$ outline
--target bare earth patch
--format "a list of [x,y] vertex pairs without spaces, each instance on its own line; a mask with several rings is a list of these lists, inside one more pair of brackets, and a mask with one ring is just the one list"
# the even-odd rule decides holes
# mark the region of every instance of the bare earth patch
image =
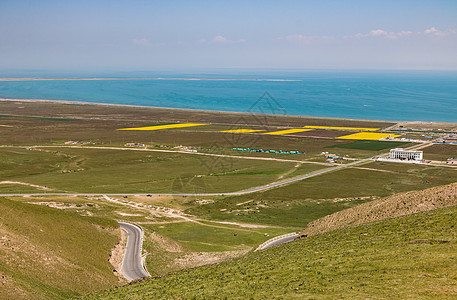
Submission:
[[144,216],[141,214],[135,214],[129,213],[119,212],[115,212],[118,214],[122,216],[135,216],[133,217],[140,216]]
[[119,229],[120,240],[119,243],[114,246],[111,250],[111,254],[109,260],[109,261],[114,268],[113,272],[118,278],[119,279],[119,283],[126,283],[127,281],[122,275],[121,271],[122,263],[125,251],[125,237]]
[[376,169],[372,168],[362,167],[351,167],[355,169],[367,170],[380,172],[393,173],[399,173],[394,171],[388,170]]
[[0,181],[0,184],[14,184],[28,186],[44,190],[53,190],[49,188],[47,188],[44,186],[37,185],[23,182],[13,181]]
[[240,227],[251,228],[269,228],[273,226],[265,225],[252,224],[242,223],[232,222],[216,221],[212,221],[212,222],[220,224],[235,225]]
[[194,201],[200,205],[210,204],[215,202],[214,200],[206,199],[201,199]]
[[[70,209],[88,207],[99,207],[97,206],[99,205],[90,203],[82,204],[78,204],[63,202],[58,202],[48,201],[50,202],[44,201],[46,202],[25,202],[29,204],[40,205],[60,209]],[[91,215],[93,214],[87,211],[80,211],[87,215]]]

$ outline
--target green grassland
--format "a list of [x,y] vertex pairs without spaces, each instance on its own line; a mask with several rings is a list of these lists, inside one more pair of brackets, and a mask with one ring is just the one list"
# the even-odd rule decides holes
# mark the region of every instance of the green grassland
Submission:
[[120,233],[117,222],[108,219],[89,217],[83,217],[77,214],[56,209],[0,198],[0,239],[0,272],[2,276],[2,288],[0,288],[0,298],[5,299],[23,298],[34,299],[62,299],[96,290],[115,286],[118,281],[108,260],[112,248],[119,240]]
[[[404,191],[419,189],[455,181],[455,169],[376,162],[363,165],[364,169],[351,168],[330,173],[264,192],[241,196],[211,197],[159,197],[142,200],[144,204],[179,209],[200,223],[188,222],[164,216],[156,216],[150,212],[107,202],[100,198],[68,197],[60,199],[49,197],[23,198],[27,201],[54,201],[74,204],[69,210],[85,216],[88,212],[94,216],[110,219],[119,219],[141,223],[145,230],[144,251],[158,255],[149,255],[145,261],[152,275],[161,275],[184,268],[175,262],[191,253],[222,253],[228,251],[240,251],[255,247],[270,237],[299,230],[312,221],[329,214],[380,197]],[[161,183],[167,182],[166,188],[172,190],[173,184],[169,175],[171,170],[182,170],[188,166],[190,181],[181,175],[182,190],[191,189],[199,193],[212,182],[207,178],[215,178],[222,185],[230,181],[233,187],[252,186],[256,181],[250,176],[268,176],[264,182],[276,179],[279,175],[294,176],[315,170],[322,166],[304,164],[295,169],[295,163],[254,161],[258,165],[246,164],[244,159],[236,172],[216,173],[212,176],[197,177],[201,160],[194,155],[182,154],[75,148],[56,148],[41,148],[46,151],[28,150],[21,148],[3,148],[3,161],[16,168],[3,168],[4,179],[22,181],[48,186],[48,190],[79,190],[84,193],[93,186],[107,188],[113,191],[126,192],[128,185],[134,193],[139,190],[131,182],[143,180],[143,186],[149,186],[162,177]],[[176,252],[160,246],[150,237],[154,232],[176,244],[180,250]],[[245,228],[238,226],[213,222],[233,222],[272,226],[265,228]],[[33,188],[25,186],[6,185],[13,192],[20,190],[30,192]],[[151,169],[151,176],[155,181],[148,182],[147,174],[136,170]],[[113,186],[100,185],[107,177]],[[287,166],[287,169],[274,169],[274,165]],[[127,201],[139,201],[131,197]],[[212,200],[207,203],[200,200]],[[28,153],[34,154],[29,159]],[[13,176],[16,171],[20,176]]]
[[44,190],[40,188],[15,184],[0,184],[0,194],[6,194],[31,193],[44,193]]
[[[109,193],[163,193],[182,192],[186,193],[203,192],[230,192],[268,183],[282,177],[304,174],[318,169],[325,166],[311,164],[299,166],[292,162],[269,161],[237,159],[176,153],[128,151],[106,149],[64,148],[37,148],[30,150],[10,147],[0,149],[0,178],[5,180],[25,182],[42,186],[47,186],[49,191],[59,191]],[[187,184],[192,180],[202,184],[198,185]],[[29,191],[29,187],[23,186],[25,191]],[[15,191],[21,191],[19,185]]]
[[[180,243],[186,248],[192,251],[210,252],[213,251],[230,251],[244,249],[259,245],[265,240],[265,233],[272,236],[290,233],[284,229],[272,228],[250,229],[234,226],[223,226],[217,223],[205,222],[198,224],[193,224],[189,222],[182,222],[180,223],[172,223],[160,226],[153,226],[153,230]],[[146,224],[144,227],[148,227]]]
[[435,144],[430,146],[423,149],[424,155],[424,159],[429,160],[431,160],[446,161],[447,159],[457,157],[457,145],[445,144]]
[[[159,276],[183,269],[185,266],[179,264],[179,260],[184,260],[190,256],[196,257],[205,255],[215,257],[234,257],[253,249],[269,238],[291,232],[289,229],[272,227],[268,228],[245,228],[236,226],[224,225],[212,222],[205,221],[198,224],[190,222],[183,222],[163,224],[141,224],[145,232],[145,241],[143,246],[146,251],[150,253],[146,261],[148,270],[152,276]],[[159,236],[168,241],[168,243],[159,243],[154,239],[150,237],[154,234]],[[196,265],[196,262],[189,261],[187,267],[192,267]],[[211,263],[211,259],[202,263]]]
[[[305,225],[311,221],[342,209],[354,206],[375,197],[381,197],[407,191],[421,189],[455,182],[457,177],[457,170],[449,168],[377,162],[362,165],[366,169],[350,168],[317,176],[279,188],[252,194],[226,197],[213,203],[191,207],[186,212],[203,218],[230,221],[247,222],[272,225],[289,226],[293,228]],[[242,207],[236,204],[252,201]]]
[[352,298],[394,298],[451,299],[457,296],[456,290],[457,278],[455,271],[457,264],[455,221],[457,217],[457,208],[453,207],[340,230],[308,238],[217,264],[184,271],[122,287],[85,296],[83,299],[122,299],[209,298],[249,298],[253,299],[280,298],[294,299],[313,298],[345,299]]
[[[254,248],[270,237],[302,229],[307,223],[340,210],[346,209],[376,198],[405,191],[421,189],[455,181],[455,170],[449,168],[376,162],[363,165],[364,169],[351,168],[330,173],[264,192],[241,196],[193,197],[177,197],[165,196],[122,199],[118,196],[119,200],[136,202],[155,207],[166,207],[180,210],[197,222],[192,222],[177,218],[156,215],[148,210],[129,207],[105,201],[100,197],[89,198],[85,197],[26,197],[23,201],[50,201],[74,204],[69,210],[85,215],[89,213],[94,216],[110,219],[120,219],[140,223],[145,231],[144,250],[152,255],[147,256],[146,262],[151,274],[160,275],[181,269],[174,261],[192,253],[221,253],[225,251],[238,251]],[[157,241],[150,237],[154,232],[178,246],[179,251],[158,245]],[[217,222],[234,222],[246,224],[273,226],[264,228],[241,227]]]
[[[246,114],[126,107],[1,101],[2,115],[0,119],[0,193],[65,192],[96,193],[194,193],[237,191],[312,172],[329,166],[329,164],[313,164],[304,162],[325,162],[325,157],[320,153],[326,151],[355,158],[366,158],[381,154],[399,145],[393,142],[353,141],[314,137],[220,133],[223,129],[249,128],[271,130],[301,127],[307,125],[385,128],[393,123],[382,122],[278,116],[255,116]],[[144,228],[144,250],[148,272],[157,276],[242,255],[271,237],[300,230],[310,222],[327,215],[381,197],[405,191],[421,189],[456,181],[456,169],[437,167],[374,162],[329,173],[263,192],[237,196],[135,196],[110,198],[59,196],[11,197],[3,202],[11,206],[17,205],[28,212],[20,215],[25,226],[31,224],[30,233],[21,227],[14,237],[26,236],[27,243],[72,264],[53,275],[45,260],[37,260],[34,253],[15,258],[13,249],[5,248],[3,255],[18,265],[15,270],[0,261],[0,271],[14,280],[6,284],[17,288],[19,298],[32,298],[33,294],[45,298],[68,297],[113,286],[117,281],[107,260],[110,248],[120,239],[115,220],[136,222]],[[296,243],[309,250],[289,250],[298,265],[290,264],[276,249],[246,256],[239,261],[254,259],[260,266],[269,265],[267,269],[237,267],[241,277],[233,276],[229,267],[218,279],[229,284],[227,289],[202,283],[204,278],[194,278],[195,288],[212,288],[207,297],[229,297],[249,297],[266,298],[277,283],[283,298],[303,297],[294,290],[304,288],[290,272],[319,264],[318,247],[330,246],[330,237],[323,243],[311,239]],[[129,142],[143,143],[151,150],[169,150],[178,145],[193,146],[202,154],[223,154],[231,157],[179,153],[89,148],[93,146],[120,147]],[[212,125],[169,130],[147,131],[118,131],[119,128],[147,126],[176,122],[198,122]],[[335,268],[325,266],[314,271],[308,287],[314,294],[303,294],[307,297],[321,296],[320,275]],[[307,154],[293,155],[232,151],[234,147],[301,151]],[[85,249],[74,245],[92,245],[96,239],[101,242],[94,249],[99,254],[84,259]],[[356,260],[343,265],[343,273],[354,278],[358,265]],[[276,263],[285,262],[284,266],[291,269],[283,275],[270,268],[277,268],[268,262],[270,258]],[[84,272],[93,264],[95,269],[90,276],[99,276],[90,284],[85,284],[88,275]],[[64,147],[63,143],[70,140],[83,142],[85,147]],[[21,220],[1,217],[0,226],[14,224]],[[78,282],[71,287],[73,279],[67,275],[77,267]],[[68,248],[56,252],[52,249],[64,239]],[[188,289],[190,294],[172,294],[180,298],[188,298],[195,295],[193,287]],[[78,250],[76,262],[69,258],[70,248]],[[279,159],[283,160],[248,160],[238,156]],[[39,276],[32,277],[33,269],[45,271]],[[172,284],[169,292],[175,293],[180,287]],[[231,284],[244,280],[239,286],[241,293]],[[349,253],[345,258],[353,258],[352,253],[341,244]],[[333,286],[334,298],[338,298],[337,289]],[[262,273],[268,274],[274,281],[270,282]],[[178,281],[187,284],[188,280],[180,277]],[[44,203],[60,209],[42,207]],[[50,242],[43,246],[42,241],[48,238]],[[341,243],[339,235],[331,237]],[[250,280],[256,276],[265,281]],[[214,266],[196,270],[211,270]],[[45,221],[42,216],[49,218],[44,229]],[[323,261],[332,260],[330,254]],[[258,286],[260,281],[268,287]],[[14,181],[37,186],[18,184]],[[22,107],[19,116],[17,106]],[[25,202],[37,202],[38,206]],[[350,241],[353,233],[347,233]]]
[[[244,227],[233,224],[220,223],[212,220],[198,219],[189,215],[193,221],[182,220],[178,217],[162,216],[152,213],[148,208],[149,206],[158,207],[170,207],[174,209],[178,209],[198,204],[190,197],[149,198],[145,200],[127,199],[117,198],[121,200],[142,203],[148,205],[144,209],[126,206],[116,203],[104,201],[103,197],[42,196],[24,197],[11,197],[14,201],[49,205],[59,207],[69,213],[84,216],[89,215],[100,219],[113,220],[121,220],[140,224],[144,230],[144,252],[152,254],[147,256],[146,263],[149,272],[153,275],[163,275],[169,272],[181,269],[185,267],[174,262],[189,255],[202,255],[208,252],[214,256],[223,256],[228,251],[234,252],[232,256],[237,255],[236,251],[246,251],[256,247],[267,239],[293,231],[291,228],[278,226],[271,227],[267,226],[248,226]],[[172,249],[166,245],[173,245]],[[163,243],[164,239],[169,243]],[[296,228],[297,231],[302,228]]]

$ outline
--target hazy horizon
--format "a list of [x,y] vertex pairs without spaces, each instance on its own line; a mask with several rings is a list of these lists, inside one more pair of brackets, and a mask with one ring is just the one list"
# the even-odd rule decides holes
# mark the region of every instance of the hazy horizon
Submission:
[[158,72],[198,72],[208,70],[242,71],[251,70],[301,70],[306,71],[325,70],[457,70],[457,1],[360,1],[356,0],[340,1],[243,1],[220,2],[190,1],[159,2],[155,1],[59,1],[47,0],[38,2],[5,0],[0,2],[0,68],[5,72],[25,71],[82,72],[141,72],[154,70]]

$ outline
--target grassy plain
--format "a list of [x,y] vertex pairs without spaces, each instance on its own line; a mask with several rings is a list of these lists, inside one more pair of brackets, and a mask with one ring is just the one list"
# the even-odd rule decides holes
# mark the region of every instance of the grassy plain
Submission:
[[446,161],[447,159],[457,157],[457,145],[445,144],[435,144],[430,146],[423,149],[424,153],[424,159],[429,160],[431,160]]
[[[205,192],[227,192],[241,190],[249,187],[266,184],[281,178],[288,178],[290,174],[299,175],[316,170],[325,166],[312,164],[298,165],[293,162],[286,162],[270,160],[252,160],[221,157],[203,156],[190,154],[116,150],[108,149],[64,148],[34,148],[28,149],[9,147],[0,149],[0,178],[6,180],[24,182],[41,186],[46,186],[49,191],[60,191],[96,193],[170,193],[182,192],[186,193]],[[16,187],[16,191],[20,191],[23,186],[25,191],[29,191],[30,187],[22,185]]]
[[[250,222],[261,224],[287,226],[294,228],[304,225],[311,221],[332,213],[373,199],[407,191],[421,189],[455,182],[457,177],[457,169],[426,166],[376,162],[363,165],[359,168],[350,168],[314,177],[279,188],[252,194],[238,196],[226,197],[219,201],[190,208],[185,212],[204,218],[229,221]],[[248,202],[245,206],[238,204]]]
[[[0,193],[52,192],[139,193],[189,193],[236,191],[311,172],[329,166],[302,162],[325,162],[321,152],[330,151],[355,158],[365,158],[381,154],[398,145],[391,142],[355,142],[333,139],[336,130],[325,132],[321,128],[315,137],[296,135],[275,136],[258,133],[224,133],[219,131],[242,129],[277,131],[308,126],[386,128],[394,123],[383,122],[242,114],[149,108],[65,104],[52,102],[17,101],[0,101],[1,114],[0,119]],[[457,169],[376,162],[325,174],[279,188],[242,196],[186,197],[181,196],[77,197],[66,196],[10,197],[20,205],[30,205],[22,202],[37,202],[62,209],[33,206],[30,217],[48,210],[68,216],[68,222],[99,220],[111,220],[111,227],[116,227],[114,220],[124,220],[138,223],[145,229],[144,252],[150,253],[145,260],[151,274],[160,275],[241,255],[273,236],[300,230],[308,223],[324,216],[381,197],[401,192],[426,188],[456,181]],[[195,147],[200,154],[224,154],[232,157],[207,156],[191,154],[111,149],[70,148],[61,146],[68,140],[83,142],[85,147],[120,147],[129,142],[146,144],[149,149],[169,150],[178,145]],[[116,129],[170,124],[177,122],[195,122],[212,124],[207,126],[149,131],[120,131]],[[248,280],[260,275],[263,269],[243,269],[242,277],[233,277],[235,281],[245,280],[250,286],[240,285],[244,293],[259,291],[259,298],[269,291],[269,287],[263,291]],[[64,274],[54,287],[50,284],[30,290],[58,290],[57,294],[73,296],[82,293],[77,284],[72,291],[64,290],[71,280]],[[232,151],[233,147],[303,151],[307,154],[293,155],[273,154]],[[279,282],[285,296],[294,296],[283,284],[295,285],[288,273],[282,278],[275,273],[269,276]],[[69,245],[77,242],[73,237],[80,237],[91,230],[84,229],[76,233],[71,232]],[[50,235],[61,227],[51,230],[42,224],[32,228]],[[95,259],[106,264],[108,254],[103,248]],[[311,252],[305,252],[305,258],[313,260],[318,248],[309,248]],[[100,286],[85,286],[86,291],[109,287],[100,280]],[[29,269],[40,269],[46,262],[37,260]],[[323,288],[313,278],[310,286],[313,291]],[[237,156],[279,159],[275,160],[258,160],[242,159]],[[316,277],[330,268],[312,270]],[[221,282],[229,282],[230,271],[227,276],[219,275]],[[15,276],[29,276],[27,271],[18,270]],[[287,257],[279,257],[272,249],[276,261],[286,261]],[[259,260],[269,258],[258,256],[255,260],[260,264],[269,264]],[[9,285],[21,287],[20,281],[14,282]],[[300,267],[286,264],[292,271]],[[52,297],[51,292],[43,292],[44,297]],[[33,256],[24,256],[25,261],[33,260]],[[275,282],[263,281],[273,288]],[[6,249],[7,255],[13,255],[12,249]],[[197,280],[196,287],[206,288]],[[53,253],[49,247],[43,252]],[[26,218],[25,224],[34,224]],[[60,240],[51,240],[50,246]],[[170,293],[179,287],[172,286]],[[234,294],[240,298],[248,295]],[[188,279],[179,278],[185,284]],[[110,238],[118,240],[113,233]]]
[[455,271],[457,267],[456,238],[454,225],[457,217],[457,208],[453,207],[341,230],[315,236],[263,251],[254,253],[218,264],[192,269],[118,288],[85,296],[83,299],[113,299],[138,298],[144,299],[173,298],[249,298],[254,299],[277,298],[299,299],[308,298],[396,298],[400,299],[413,298],[431,298],[451,299],[456,297],[457,277]]

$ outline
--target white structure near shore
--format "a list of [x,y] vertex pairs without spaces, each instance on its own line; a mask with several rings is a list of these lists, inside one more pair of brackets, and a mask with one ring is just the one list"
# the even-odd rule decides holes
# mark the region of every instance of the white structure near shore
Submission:
[[390,149],[390,154],[389,158],[395,160],[420,161],[424,160],[423,159],[423,151],[411,151],[405,150],[401,148]]

